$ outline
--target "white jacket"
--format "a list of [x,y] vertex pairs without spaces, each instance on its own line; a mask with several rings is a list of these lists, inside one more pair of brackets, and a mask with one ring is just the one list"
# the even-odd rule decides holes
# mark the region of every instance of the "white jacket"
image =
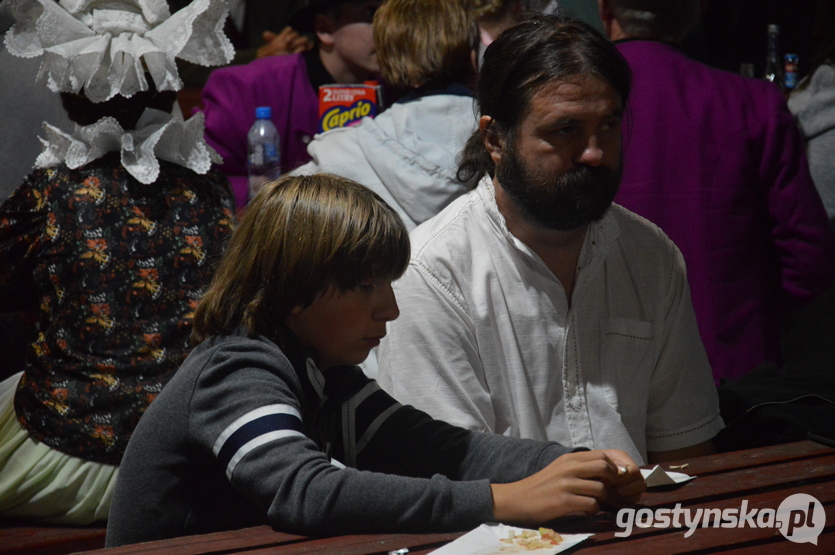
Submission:
[[372,189],[397,211],[410,231],[419,224],[438,213],[453,200],[474,187],[475,183],[461,183],[456,178],[458,156],[468,138],[477,128],[472,98],[447,94],[436,94],[403,103],[396,103],[373,119],[366,117],[356,126],[337,129],[316,136],[308,146],[308,151],[314,160],[291,172],[295,174],[331,173],[351,179]]

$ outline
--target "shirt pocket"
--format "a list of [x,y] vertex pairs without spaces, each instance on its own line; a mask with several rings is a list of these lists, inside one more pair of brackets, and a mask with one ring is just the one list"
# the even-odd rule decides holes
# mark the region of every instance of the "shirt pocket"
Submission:
[[630,415],[646,414],[651,374],[654,366],[655,327],[653,322],[619,317],[605,318],[601,321],[601,356],[600,365],[603,389],[607,403],[625,419],[629,419]]

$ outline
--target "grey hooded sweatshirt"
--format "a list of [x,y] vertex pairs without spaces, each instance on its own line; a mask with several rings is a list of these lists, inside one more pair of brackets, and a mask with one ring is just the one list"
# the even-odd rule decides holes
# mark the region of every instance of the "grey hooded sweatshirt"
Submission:
[[477,127],[472,97],[449,94],[434,94],[405,102],[396,103],[375,118],[364,117],[359,125],[337,129],[318,135],[308,146],[308,152],[314,159],[291,173],[307,175],[322,172],[330,173],[351,179],[373,190],[398,212],[409,230],[438,213],[454,199],[473,188],[474,184],[460,182],[456,179],[458,156],[467,140]]

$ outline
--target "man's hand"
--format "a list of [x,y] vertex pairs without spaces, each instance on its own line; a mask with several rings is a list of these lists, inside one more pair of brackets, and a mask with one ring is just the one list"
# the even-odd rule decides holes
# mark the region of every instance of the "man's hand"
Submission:
[[646,487],[637,464],[624,452],[617,450],[604,450],[573,453],[561,456],[540,472],[517,482],[506,484],[493,484],[494,520],[504,523],[526,525],[538,525],[553,519],[573,513],[595,514],[599,511],[600,503],[606,501],[616,506],[636,502]]
[[256,57],[259,58],[303,52],[309,50],[313,47],[312,41],[305,36],[298,33],[290,27],[286,27],[278,34],[269,31],[265,31],[261,34],[265,44],[257,50]]

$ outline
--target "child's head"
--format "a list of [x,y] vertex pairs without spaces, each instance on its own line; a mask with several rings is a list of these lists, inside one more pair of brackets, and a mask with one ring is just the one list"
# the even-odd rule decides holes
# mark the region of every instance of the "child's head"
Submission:
[[310,306],[316,297],[329,290],[348,291],[371,279],[394,280],[404,272],[409,258],[408,232],[397,214],[372,191],[350,180],[326,174],[307,176],[286,176],[266,186],[248,206],[245,214],[228,245],[215,277],[195,313],[193,338],[197,343],[211,336],[241,331],[251,336],[259,333],[279,337],[286,328],[285,321],[294,308]]
[[478,27],[471,11],[463,1],[439,0],[387,0],[375,14],[373,30],[375,44],[382,75],[388,84],[401,89],[415,88],[427,85],[442,87],[454,82],[474,85],[476,75],[475,56],[479,41]]
[[359,83],[373,78],[380,71],[373,40],[372,23],[374,14],[383,0],[313,0],[292,16],[289,23],[295,29],[301,32],[313,34],[320,57],[325,67],[336,83]]

